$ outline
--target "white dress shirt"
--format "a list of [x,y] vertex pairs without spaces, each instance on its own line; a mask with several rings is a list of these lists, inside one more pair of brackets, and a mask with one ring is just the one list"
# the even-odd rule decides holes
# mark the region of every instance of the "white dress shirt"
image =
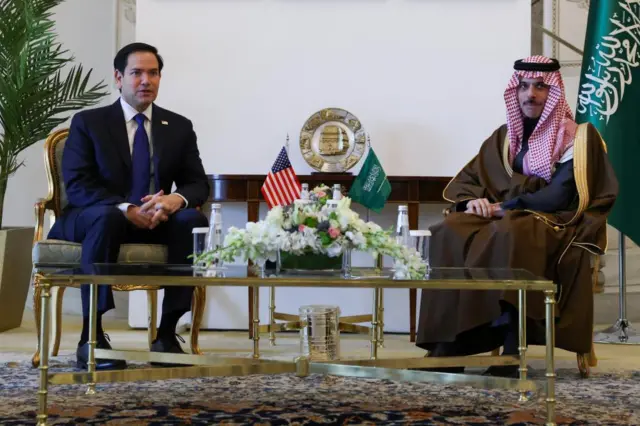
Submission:
[[[122,107],[125,120],[129,144],[130,152],[132,154],[134,140],[135,134],[138,128],[138,123],[136,122],[135,117],[139,112],[125,101],[121,96],[120,101]],[[146,118],[144,125],[147,135],[149,143],[150,160],[150,169],[151,174],[150,179],[150,188],[149,193],[153,195],[156,191],[154,174],[155,172],[154,168],[155,166],[153,161],[151,161],[153,157],[153,146],[151,126],[152,121],[152,112],[153,108],[151,103],[142,113]],[[126,213],[128,207],[132,205],[131,203],[122,203],[117,206],[124,213]],[[183,199],[185,203],[184,207],[186,208],[188,204],[187,199],[180,194],[174,193]]]

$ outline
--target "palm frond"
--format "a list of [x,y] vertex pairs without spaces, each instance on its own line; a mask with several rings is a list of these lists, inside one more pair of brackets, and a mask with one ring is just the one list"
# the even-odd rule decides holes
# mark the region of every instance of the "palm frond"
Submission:
[[75,57],[58,42],[53,17],[53,9],[65,0],[0,0],[0,86],[0,162],[0,220],[7,179],[23,164],[17,160],[20,151],[46,138],[52,130],[67,120],[71,112],[97,104],[107,94],[105,81],[90,85],[92,70],[85,71],[81,64],[74,65]]

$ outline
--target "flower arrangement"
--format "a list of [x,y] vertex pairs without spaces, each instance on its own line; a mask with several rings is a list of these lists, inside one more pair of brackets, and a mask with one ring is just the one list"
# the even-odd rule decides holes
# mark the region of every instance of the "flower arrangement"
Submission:
[[326,205],[327,201],[333,199],[333,193],[331,188],[322,184],[312,189],[312,190],[309,194],[309,199],[311,202],[318,203],[321,205]]
[[396,242],[390,231],[386,231],[373,222],[365,222],[350,208],[351,198],[343,197],[335,203],[327,203],[332,199],[331,188],[321,185],[309,192],[309,200],[298,200],[293,204],[284,207],[278,206],[271,209],[263,221],[247,223],[245,229],[229,228],[222,247],[216,250],[203,253],[197,260],[207,265],[218,259],[224,262],[232,262],[237,256],[263,266],[267,260],[276,261],[279,253],[286,253],[296,256],[311,254],[321,254],[330,257],[338,257],[348,250],[368,251],[374,258],[381,254],[394,258],[396,278],[405,279],[416,279],[425,276],[426,267],[417,251]]

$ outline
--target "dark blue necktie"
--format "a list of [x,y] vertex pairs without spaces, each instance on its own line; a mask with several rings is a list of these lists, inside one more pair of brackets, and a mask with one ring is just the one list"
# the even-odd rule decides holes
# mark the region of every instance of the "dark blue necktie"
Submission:
[[139,113],[134,118],[139,125],[135,133],[132,152],[132,181],[131,194],[129,198],[129,202],[138,205],[142,204],[140,200],[145,196],[149,194],[150,186],[150,149],[148,136],[144,126],[146,118],[145,114]]

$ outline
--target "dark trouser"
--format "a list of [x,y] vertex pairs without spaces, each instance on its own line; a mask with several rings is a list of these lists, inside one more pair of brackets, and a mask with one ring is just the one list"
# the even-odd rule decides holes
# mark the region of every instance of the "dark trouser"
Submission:
[[[167,222],[162,223],[152,230],[143,230],[135,227],[116,206],[93,206],[85,208],[69,209],[56,221],[47,238],[82,243],[82,266],[88,266],[95,263],[113,263],[117,262],[121,244],[129,243],[148,244],[162,244],[168,246],[168,264],[186,264],[192,262],[188,257],[193,251],[192,228],[208,226],[208,220],[202,213],[194,209],[181,210],[170,216]],[[162,313],[187,312],[191,309],[193,287],[166,287],[163,302]],[[111,286],[99,285],[98,290],[98,312],[103,313],[115,308]],[[82,285],[81,290],[83,314],[86,318],[89,314],[90,289],[88,285]]]
[[[457,335],[455,340],[451,342],[423,343],[416,345],[430,351],[436,356],[466,356],[489,352],[503,345],[503,355],[519,355],[519,317],[518,310],[507,302],[501,302],[502,315],[496,320],[491,323],[487,323],[465,331]],[[527,317],[527,342],[540,342],[540,334],[535,322]]]

